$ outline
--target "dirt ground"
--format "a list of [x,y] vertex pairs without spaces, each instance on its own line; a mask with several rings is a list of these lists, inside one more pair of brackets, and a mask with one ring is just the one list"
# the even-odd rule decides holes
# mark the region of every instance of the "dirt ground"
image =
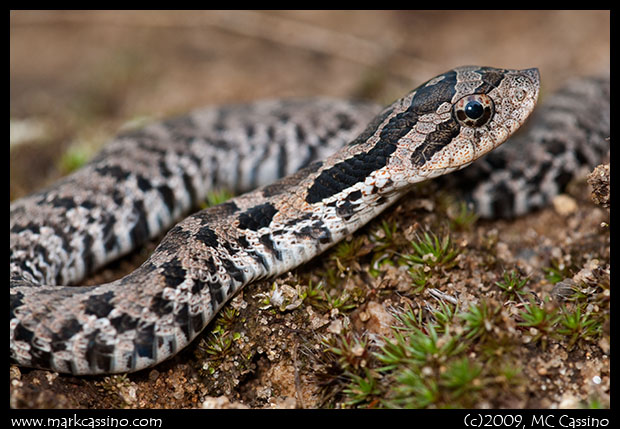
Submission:
[[[11,117],[10,200],[54,182],[83,159],[87,159],[123,126],[181,113],[203,105],[249,101],[264,98],[326,95],[346,98],[363,97],[386,104],[431,77],[459,65],[472,64],[514,68],[539,67],[542,78],[541,99],[573,77],[604,72],[610,68],[610,15],[608,11],[453,11],[313,11],[55,12],[11,11],[10,40],[10,111]],[[388,271],[377,280],[368,275],[370,260],[349,261],[337,290],[365,290],[348,311],[302,303],[293,309],[262,308],[273,282],[250,284],[227,308],[229,312],[176,357],[154,368],[120,377],[76,377],[10,366],[11,408],[156,408],[223,407],[279,408],[348,406],[341,386],[330,391],[316,379],[317,367],[321,367],[322,335],[367,331],[389,336],[390,313],[385,309],[433,299],[426,290],[415,298],[389,286],[396,281]],[[609,209],[593,204],[584,179],[570,189],[567,196],[571,208],[563,211],[561,204],[515,220],[477,221],[471,228],[453,233],[453,239],[464,252],[459,272],[437,282],[433,288],[473,303],[485,297],[502,301],[496,284],[504,268],[517,267],[530,277],[529,290],[541,299],[555,289],[544,272],[553,262],[570,260],[574,268],[569,277],[586,268],[609,280]],[[596,340],[568,348],[565,341],[551,341],[547,347],[524,343],[510,355],[519,365],[524,382],[497,393],[498,385],[481,392],[469,406],[481,407],[546,408],[586,406],[594,401],[609,408],[609,324]],[[424,189],[418,198],[408,198],[350,239],[366,243],[384,220],[395,223],[406,238],[423,225],[442,225],[441,199]],[[333,251],[275,282],[293,289],[302,281],[322,279],[336,265]],[[89,278],[90,284],[121,277],[142,262],[156,242]],[[218,328],[238,334],[231,342],[218,345],[226,351],[213,358]],[[483,248],[491,235],[501,263],[490,268]]]

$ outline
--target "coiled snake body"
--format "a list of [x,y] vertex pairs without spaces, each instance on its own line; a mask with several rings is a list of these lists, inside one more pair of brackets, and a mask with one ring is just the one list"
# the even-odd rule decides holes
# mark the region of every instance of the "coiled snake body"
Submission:
[[[112,373],[134,371],[157,364],[186,346],[240,288],[253,281],[281,274],[305,262],[360,227],[404,194],[414,183],[460,169],[501,144],[519,128],[535,107],[539,89],[538,70],[509,70],[484,67],[461,67],[437,76],[378,113],[375,105],[320,99],[308,101],[260,102],[253,105],[206,109],[118,136],[89,164],[52,187],[11,203],[11,277],[10,358],[18,364],[77,374]],[[259,185],[265,185],[220,205],[195,213],[172,228],[146,262],[124,278],[97,286],[57,286],[80,281],[87,274],[155,236],[199,202],[209,189],[223,185],[243,192]],[[516,186],[498,200],[491,194],[476,200],[483,215],[505,208],[507,216],[544,203],[557,182],[544,173],[535,180],[524,179],[529,185],[549,181],[547,197],[531,191],[520,197]],[[605,150],[599,142],[597,148],[581,155],[581,164],[593,162]],[[500,187],[513,182],[510,174],[484,181]],[[346,141],[350,143],[323,161],[318,161]],[[590,124],[590,136],[607,132]],[[475,199],[480,190],[470,186],[468,195]],[[572,150],[569,137],[564,151]]]

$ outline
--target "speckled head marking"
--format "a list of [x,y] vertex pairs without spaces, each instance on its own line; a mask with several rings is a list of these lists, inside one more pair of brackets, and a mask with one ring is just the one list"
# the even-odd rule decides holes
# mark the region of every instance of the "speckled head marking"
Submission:
[[[535,106],[539,84],[538,72],[534,69],[518,71],[485,67],[460,67],[433,78],[380,112],[363,131],[345,105],[322,102],[307,110],[310,117],[303,120],[298,114],[303,104],[263,102],[252,107],[209,109],[170,121],[154,124],[144,131],[120,136],[93,162],[55,186],[11,204],[11,287],[10,356],[18,364],[81,374],[132,372],[158,363],[185,347],[209,322],[235,293],[251,282],[283,273],[311,259],[366,223],[408,191],[411,184],[464,167],[506,140],[525,120]],[[277,182],[187,217],[170,230],[148,260],[134,272],[114,282],[90,287],[56,286],[66,280],[79,281],[84,273],[120,255],[166,227],[217,183],[208,172],[241,190],[279,175],[296,171],[305,164],[310,166]],[[315,159],[330,138],[342,132],[349,144],[322,162]],[[308,130],[319,116],[326,124],[314,137]]]
[[[419,124],[409,137],[412,143],[408,150],[413,150],[411,159],[415,174],[422,178],[431,178],[463,167],[502,144],[519,127],[523,124],[536,105],[540,83],[538,69],[529,69],[520,71],[471,66],[454,69],[456,81],[453,91],[442,90],[442,98],[438,97],[436,110],[425,114],[418,118]],[[430,82],[425,85],[424,90],[436,86]],[[416,96],[413,97],[412,106],[416,101]]]

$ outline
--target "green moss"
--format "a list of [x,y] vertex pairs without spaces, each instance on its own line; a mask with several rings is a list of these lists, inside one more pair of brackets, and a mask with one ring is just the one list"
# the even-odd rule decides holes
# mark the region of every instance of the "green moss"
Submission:
[[502,281],[495,282],[495,284],[503,291],[503,295],[508,299],[514,300],[517,299],[521,300],[521,297],[528,293],[524,289],[525,285],[529,282],[529,277],[523,277],[515,270],[508,272],[504,272]]
[[576,306],[571,310],[564,306],[559,317],[559,326],[556,333],[565,336],[568,340],[568,348],[571,349],[579,340],[590,341],[597,339],[602,330],[602,326],[599,320],[596,319],[592,313],[582,310],[580,306]]
[[453,335],[447,332],[440,337],[434,324],[428,324],[423,329],[415,327],[408,329],[406,334],[397,329],[394,333],[394,340],[387,340],[377,355],[378,360],[383,364],[381,370],[385,371],[394,369],[403,364],[413,364],[417,366],[443,364],[450,357],[462,351],[464,347],[464,343],[459,340],[459,335]]
[[340,292],[336,289],[332,289],[335,293],[331,294],[324,288],[324,284],[322,282],[314,286],[310,282],[304,299],[311,305],[321,311],[329,311],[335,309],[342,311],[349,311],[359,306],[365,298],[365,293],[352,293],[347,290],[341,291]]
[[337,357],[338,363],[343,370],[347,371],[351,370],[354,371],[366,367],[369,356],[369,352],[368,348],[369,344],[368,339],[365,335],[358,335],[349,331],[339,335],[335,335],[323,340],[324,351],[332,353]]
[[235,342],[241,340],[241,334],[232,330],[234,323],[238,322],[239,311],[228,305],[223,308],[218,314],[211,332],[206,336],[200,339],[194,353],[199,362],[199,371],[203,376],[213,374],[217,368],[229,355],[233,354],[233,346]]
[[550,283],[555,284],[563,280],[572,276],[572,270],[562,262],[552,259],[550,267],[543,267],[543,270],[546,274],[546,278]]
[[475,339],[479,338],[484,339],[488,336],[494,334],[493,328],[501,311],[501,306],[486,300],[482,300],[478,305],[470,305],[468,309],[458,315],[465,323],[465,338],[470,339]]
[[366,253],[363,248],[366,242],[366,237],[360,236],[361,237],[356,237],[349,240],[345,240],[336,245],[335,249],[331,254],[331,258],[337,261],[338,265],[347,264],[353,261],[357,261],[362,256]]
[[230,192],[229,190],[223,189],[217,189],[207,193],[206,200],[202,208],[212,207],[225,202],[234,197],[234,193]]
[[465,201],[460,201],[451,204],[445,212],[450,220],[450,228],[454,230],[463,231],[470,230],[478,219],[478,216],[473,208],[469,206]]
[[431,268],[438,267],[442,267],[446,269],[453,267],[456,263],[455,259],[459,252],[452,241],[449,233],[441,239],[433,233],[426,232],[421,236],[417,235],[417,239],[410,243],[414,251],[410,254],[400,256],[404,262],[408,264],[417,264]]
[[68,174],[80,168],[87,163],[90,158],[92,157],[92,153],[87,148],[79,146],[75,146],[68,149],[62,156],[60,160],[60,171],[64,174]]
[[363,376],[352,373],[348,373],[347,375],[350,381],[347,387],[343,389],[343,392],[347,398],[345,405],[350,406],[358,406],[361,408],[374,408],[378,403],[380,399],[381,391],[378,385],[378,380],[375,372],[365,368]]
[[525,304],[519,314],[521,320],[518,325],[527,328],[530,339],[532,343],[540,343],[544,351],[549,341],[554,336],[554,328],[559,318],[557,314],[557,308],[549,304],[547,299],[542,307],[532,300]]
[[[459,312],[457,305],[442,303],[435,309],[429,307],[430,312],[417,311],[410,306],[394,311],[396,322],[390,335],[376,342],[364,342],[362,347],[352,340],[339,340],[339,346],[330,351],[337,357],[342,371],[339,376],[348,379],[347,386],[341,389],[343,397],[341,405],[350,407],[413,408],[451,408],[474,407],[483,398],[479,395],[505,395],[506,389],[512,389],[524,382],[512,348],[502,342],[520,344],[520,338],[507,334],[498,339],[495,333],[498,328],[507,332],[500,304],[487,300]],[[364,350],[365,365],[352,365],[342,359],[357,347],[357,351]],[[495,350],[491,359],[485,349]]]

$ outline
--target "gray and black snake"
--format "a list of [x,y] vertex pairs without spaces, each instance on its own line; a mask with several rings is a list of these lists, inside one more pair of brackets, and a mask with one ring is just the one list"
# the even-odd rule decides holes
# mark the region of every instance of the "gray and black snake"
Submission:
[[[131,372],[157,364],[182,349],[205,327],[223,305],[244,286],[260,279],[276,276],[304,263],[363,225],[407,192],[412,184],[462,168],[503,143],[523,124],[534,108],[539,92],[538,70],[510,70],[485,67],[460,67],[435,77],[381,111],[375,105],[327,99],[267,101],[241,106],[211,107],[117,136],[88,165],[50,187],[10,204],[10,356],[16,364],[78,374]],[[582,165],[595,165],[608,150],[609,120],[609,79],[582,80],[547,101],[527,133],[461,172],[439,178],[468,197],[483,216],[513,216],[541,206],[554,196]],[[243,193],[259,186],[256,190],[194,214],[172,227],[149,259],[131,274],[110,283],[94,286],[58,286],[79,282],[84,276],[161,233],[199,204],[209,190],[223,186]]]

